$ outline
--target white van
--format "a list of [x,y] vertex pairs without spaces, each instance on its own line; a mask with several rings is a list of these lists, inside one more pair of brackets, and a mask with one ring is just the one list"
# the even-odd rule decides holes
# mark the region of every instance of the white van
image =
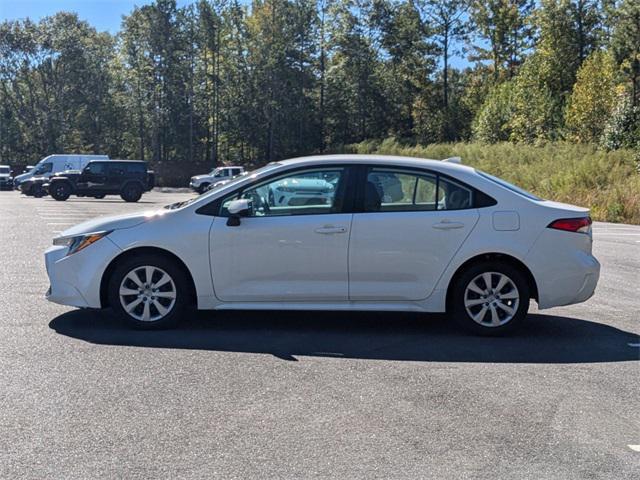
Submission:
[[107,160],[110,158],[106,155],[63,154],[56,154],[50,155],[44,158],[29,171],[14,178],[14,187],[18,188],[19,184],[35,176],[48,178],[53,174],[67,170],[82,170],[90,160]]

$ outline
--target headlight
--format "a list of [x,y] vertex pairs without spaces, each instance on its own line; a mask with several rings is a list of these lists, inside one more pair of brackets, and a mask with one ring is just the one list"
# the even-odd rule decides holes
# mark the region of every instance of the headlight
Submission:
[[53,246],[68,246],[69,248],[67,255],[70,255],[79,251],[85,248],[111,233],[111,231],[104,231],[72,236],[68,236],[53,238]]

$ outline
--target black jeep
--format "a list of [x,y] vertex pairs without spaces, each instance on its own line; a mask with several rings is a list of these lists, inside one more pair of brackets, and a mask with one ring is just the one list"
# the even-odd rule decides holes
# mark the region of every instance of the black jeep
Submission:
[[101,199],[107,195],[118,194],[127,202],[137,202],[141,197],[143,193],[152,189],[154,185],[154,172],[147,169],[147,163],[143,161],[119,160],[111,160],[101,161],[90,161],[81,172],[62,172],[51,177],[46,188],[53,199],[60,201],[66,201],[71,194]]

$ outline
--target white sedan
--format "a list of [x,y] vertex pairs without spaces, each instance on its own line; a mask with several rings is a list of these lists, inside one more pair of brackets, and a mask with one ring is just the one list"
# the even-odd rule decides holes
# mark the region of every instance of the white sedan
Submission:
[[[170,205],[161,210],[92,220],[71,228],[55,238],[44,256],[51,285],[46,297],[53,302],[84,308],[107,308],[139,328],[160,328],[176,324],[188,306],[204,310],[251,309],[347,310],[445,312],[476,333],[497,335],[513,329],[525,319],[532,298],[541,309],[582,302],[593,296],[601,267],[592,254],[591,220],[587,209],[541,199],[504,181],[467,166],[441,161],[373,155],[337,155],[309,157],[272,163],[186,202]],[[330,198],[318,194],[316,202],[281,203],[264,193],[310,178],[331,178]]]

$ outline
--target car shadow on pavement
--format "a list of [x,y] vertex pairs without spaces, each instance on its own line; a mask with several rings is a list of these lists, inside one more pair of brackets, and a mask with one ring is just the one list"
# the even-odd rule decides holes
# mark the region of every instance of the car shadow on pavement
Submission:
[[526,323],[515,335],[495,338],[472,336],[458,330],[445,315],[430,315],[372,312],[283,312],[251,311],[193,312],[185,317],[178,328],[159,331],[144,331],[131,329],[108,316],[106,312],[93,310],[76,310],[60,315],[48,325],[59,334],[96,344],[271,354],[281,359],[295,361],[297,356],[303,356],[435,362],[548,363],[579,363],[639,361],[639,349],[627,344],[638,343],[639,335],[592,321],[544,314],[530,314]]

